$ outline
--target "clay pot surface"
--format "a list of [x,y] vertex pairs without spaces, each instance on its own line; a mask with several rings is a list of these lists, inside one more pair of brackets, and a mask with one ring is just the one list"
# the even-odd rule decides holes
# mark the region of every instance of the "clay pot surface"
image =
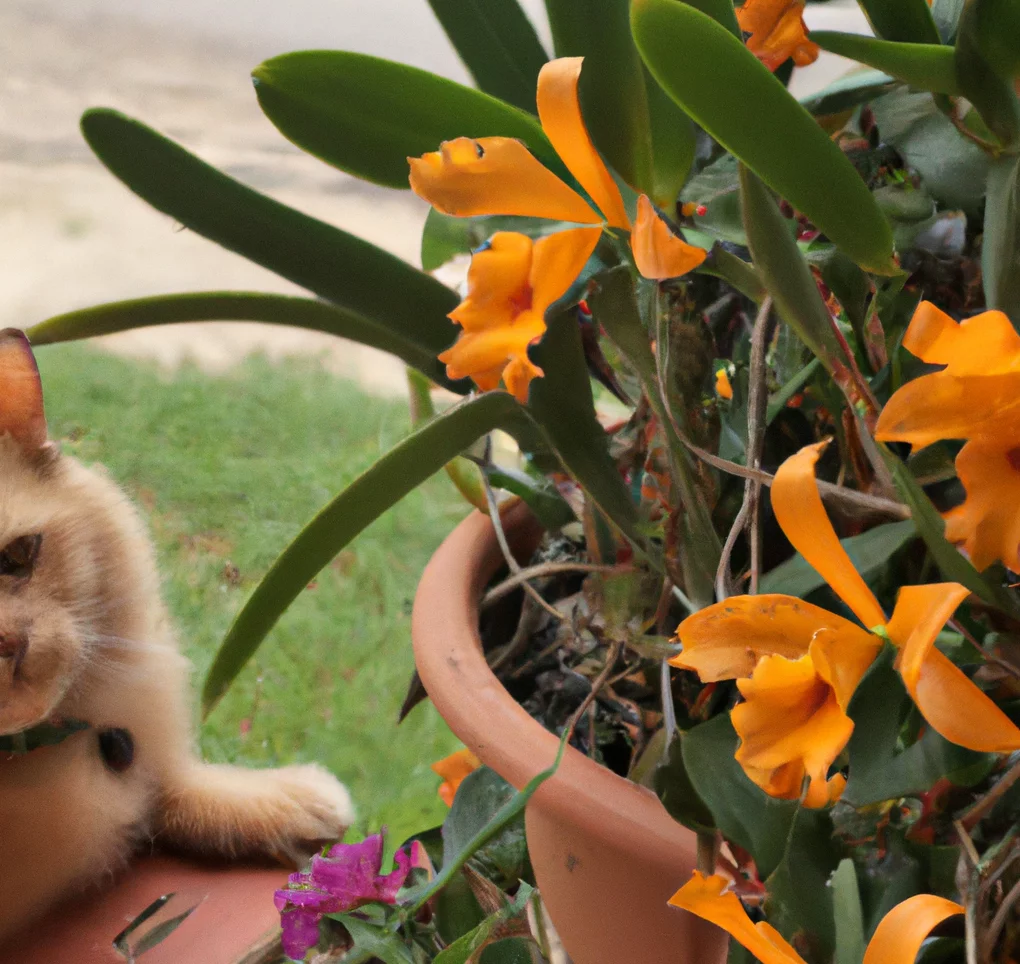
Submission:
[[[526,809],[527,841],[539,888],[566,949],[575,964],[721,964],[726,958],[727,938],[720,930],[696,917],[667,905],[668,898],[689,878],[696,864],[696,835],[673,820],[652,792],[617,775],[569,747],[556,775],[540,787]],[[416,666],[429,696],[456,735],[488,765],[518,789],[553,763],[560,742],[515,702],[485,664],[478,632],[478,604],[483,588],[503,563],[489,518],[477,511],[461,523],[442,544],[423,573],[414,602],[412,629]],[[517,506],[502,517],[509,542],[518,559],[524,560],[537,544],[542,530],[524,506]]]

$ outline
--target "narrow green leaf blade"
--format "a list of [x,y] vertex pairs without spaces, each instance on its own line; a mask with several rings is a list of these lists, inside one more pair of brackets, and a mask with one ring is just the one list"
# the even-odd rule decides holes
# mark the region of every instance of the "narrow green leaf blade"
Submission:
[[[861,266],[880,274],[894,273],[892,232],[863,180],[846,157],[809,114],[731,32],[711,18],[679,0],[633,0],[631,17],[633,34],[644,61],[661,85],[695,121],[815,224]],[[812,177],[804,177],[804,170],[812,171]]]
[[368,345],[397,356],[432,380],[456,391],[464,391],[463,383],[452,383],[446,378],[445,367],[438,362],[432,350],[416,341],[414,326],[406,325],[404,331],[396,331],[352,311],[313,299],[259,292],[214,291],[163,295],[103,304],[51,317],[25,331],[34,346],[51,344],[162,324],[209,321],[255,321],[287,325],[320,331]]
[[93,152],[118,179],[152,206],[197,233],[307,289],[334,304],[373,319],[394,331],[414,330],[416,339],[437,353],[452,345],[458,331],[446,316],[457,304],[457,294],[427,275],[377,247],[339,229],[279,203],[225,175],[145,125],[110,109],[91,109],[82,116],[81,129]]
[[[878,526],[859,535],[847,538],[840,541],[858,572],[865,578],[877,572],[886,564],[893,553],[918,536],[913,521],[904,521]],[[763,575],[759,588],[760,593],[775,593],[803,597],[824,585],[825,581],[799,553]]]
[[865,13],[876,35],[890,41],[935,44],[940,43],[941,39],[930,9],[927,0],[859,0],[860,6]]
[[967,30],[971,33],[978,48],[994,72],[1003,78],[1016,77],[1020,72],[1020,5],[1014,0],[973,0],[967,5],[971,8],[961,19],[961,26],[965,18],[967,22]]
[[371,182],[395,188],[409,188],[407,158],[437,150],[441,142],[462,136],[479,137],[497,135],[521,139],[548,166],[563,168],[535,117],[497,98],[411,66],[363,54],[341,51],[298,51],[273,58],[256,67],[252,74],[261,109],[283,135],[296,145],[333,166]]
[[370,523],[480,437],[499,426],[512,432],[524,413],[515,400],[504,392],[490,392],[454,406],[400,442],[318,513],[280,555],[244,605],[224,639],[207,674],[202,691],[203,713],[208,714],[290,604],[325,565]]
[[835,964],[862,964],[866,947],[862,905],[855,867],[852,859],[844,858],[840,862],[832,879],[833,904],[835,923]]
[[434,964],[466,964],[477,959],[483,949],[500,939],[493,933],[499,925],[518,917],[523,919],[522,923],[526,927],[526,913],[527,905],[534,891],[527,883],[522,882],[512,900],[508,899],[506,905],[485,919],[472,930],[448,946],[435,957]]
[[594,143],[609,163],[627,183],[639,190],[648,191],[652,184],[651,134],[648,101],[641,61],[631,38],[628,20],[630,0],[545,0],[556,57],[585,57],[579,91],[585,122]]
[[835,338],[832,319],[807,264],[789,229],[789,222],[782,215],[775,201],[763,183],[742,164],[740,170],[740,184],[744,226],[755,269],[770,294],[780,315],[831,374],[847,366],[844,352]]
[[1004,311],[1016,327],[1020,327],[1020,157],[1007,155],[994,162],[989,173],[985,209],[984,234],[981,255],[983,282],[987,306]]
[[[998,46],[989,47],[989,33],[1007,29],[1009,23],[990,24],[983,14],[992,8],[982,0],[971,0],[965,4],[961,15],[955,47],[956,66],[959,90],[974,106],[989,129],[1005,148],[1015,148],[1020,140],[1020,102],[1009,75],[1000,74],[989,58],[998,58]],[[1016,58],[1017,37],[1009,37]]]
[[651,168],[649,182],[642,186],[655,203],[667,211],[672,211],[679,193],[692,167],[696,151],[696,133],[691,121],[642,64],[649,114],[649,130],[651,142]]
[[686,732],[681,743],[683,760],[695,792],[711,811],[716,826],[722,831],[723,835],[751,853],[763,878],[771,874],[781,862],[799,805],[797,801],[780,800],[770,797],[747,777],[734,756],[739,740],[728,715],[720,715]]
[[523,110],[534,113],[538,72],[548,58],[532,24],[516,0],[428,0],[429,4],[464,64],[481,90]]
[[857,34],[826,31],[811,31],[811,40],[829,52],[858,61],[879,70],[915,87],[952,96],[958,93],[954,48],[935,43],[910,43],[882,40]]

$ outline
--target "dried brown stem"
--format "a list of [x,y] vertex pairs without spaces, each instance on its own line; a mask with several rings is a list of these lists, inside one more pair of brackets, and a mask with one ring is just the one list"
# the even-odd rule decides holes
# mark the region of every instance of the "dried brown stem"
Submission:
[[593,682],[591,689],[568,722],[566,730],[568,743],[578,722],[592,704],[609,677],[622,650],[623,646],[620,641],[613,641],[610,645],[605,664],[603,668]]
[[533,579],[553,575],[577,572],[589,573],[598,572],[620,572],[627,571],[629,567],[574,562],[560,563],[548,562],[525,568],[519,568],[505,580],[487,592],[481,601],[480,609],[484,609],[503,598],[519,586]]
[[1012,764],[1003,776],[987,794],[965,811],[957,821],[963,829],[969,833],[977,824],[995,805],[1001,798],[1020,778],[1020,758]]

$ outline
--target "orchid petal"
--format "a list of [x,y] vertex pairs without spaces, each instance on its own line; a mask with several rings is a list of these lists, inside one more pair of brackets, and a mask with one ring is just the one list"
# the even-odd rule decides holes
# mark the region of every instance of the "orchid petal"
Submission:
[[[737,680],[737,686],[745,701],[731,711],[732,723],[741,741],[735,756],[750,777],[772,795],[793,799],[800,798],[804,776],[811,781],[803,803],[809,807],[825,806],[832,802],[833,792],[827,773],[852,736],[854,724],[839,705],[833,687],[818,672],[811,655],[806,655],[794,661],[777,655],[760,659],[752,678]],[[844,785],[839,781],[837,795]]]
[[809,40],[803,18],[804,0],[747,0],[736,12],[741,31],[751,34],[747,40],[747,48],[773,72],[787,59],[792,57],[798,66],[806,66],[818,58],[819,47]]
[[554,233],[540,238],[535,242],[530,279],[532,290],[532,308],[536,313],[543,314],[553,302],[562,297],[580,274],[594,250],[601,236],[601,228],[579,228]]
[[785,461],[777,470],[771,491],[771,498],[775,516],[790,542],[824,579],[868,629],[885,623],[885,617],[880,606],[840,543],[822,504],[814,474],[815,464],[828,441],[806,446]]
[[896,905],[883,918],[874,932],[863,959],[863,964],[913,964],[922,945],[934,928],[949,917],[964,913],[964,906],[936,895],[920,894],[909,898]]
[[700,265],[708,255],[705,250],[689,244],[672,232],[663,219],[659,217],[648,197],[643,194],[638,198],[637,217],[631,233],[631,246],[638,271],[646,278],[657,280],[678,277],[687,273]]
[[455,795],[460,784],[467,776],[481,765],[479,758],[468,748],[464,748],[432,764],[431,769],[445,780],[438,791],[440,797],[447,806],[452,806]]
[[504,327],[524,308],[530,307],[532,299],[530,288],[534,246],[531,238],[516,232],[498,232],[472,256],[467,279],[467,296],[449,316],[467,332],[473,332]]
[[[584,124],[578,94],[578,84],[583,61],[581,57],[555,59],[545,64],[539,73],[537,92],[537,109],[542,126],[550,142],[566,166],[599,208],[610,226],[630,230],[630,224],[619,189],[597,151]],[[562,218],[566,220],[582,220],[578,218]]]
[[691,879],[669,899],[669,904],[694,914],[720,927],[758,958],[761,964],[805,964],[803,958],[767,923],[753,924],[738,897],[732,891],[726,891],[729,882],[719,875],[706,876],[695,870]]
[[443,213],[461,217],[477,215],[520,215],[591,224],[600,222],[601,218],[579,194],[541,164],[520,141],[504,137],[462,138],[442,143],[439,151],[408,159],[410,167],[410,184],[413,191]]
[[915,676],[921,662],[945,624],[971,591],[957,582],[925,585],[906,586],[900,589],[892,616],[885,627],[891,640],[901,650],[900,659],[902,668],[910,667]]
[[903,339],[903,347],[927,363],[945,365],[948,373],[956,376],[996,374],[1020,369],[1020,338],[1005,313],[995,310],[987,311],[958,322],[929,302],[923,300],[916,309]]
[[983,437],[966,442],[956,458],[956,471],[966,493],[966,500],[946,514],[946,538],[953,543],[962,544],[975,568],[980,572],[999,559],[1011,570],[1020,572],[1020,515],[1016,508],[1020,501],[1020,446],[998,437]]
[[837,704],[842,711],[846,712],[853,694],[861,680],[880,652],[882,644],[878,636],[871,634],[849,637],[828,629],[820,629],[812,639],[809,651],[817,672],[833,689]]
[[761,657],[774,654],[795,660],[807,653],[816,633],[828,631],[839,644],[848,648],[873,645],[873,636],[848,620],[795,597],[777,594],[764,594],[753,596],[736,596],[705,608],[686,618],[676,630],[684,651],[669,661],[674,666],[697,671],[703,682],[749,677]]

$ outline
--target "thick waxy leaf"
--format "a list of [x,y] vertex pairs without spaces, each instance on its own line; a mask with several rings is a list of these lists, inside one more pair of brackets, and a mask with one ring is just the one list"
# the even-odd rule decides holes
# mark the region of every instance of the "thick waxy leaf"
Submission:
[[295,326],[329,333],[380,349],[398,357],[436,382],[456,391],[464,391],[463,383],[451,383],[432,349],[416,341],[414,325],[405,325],[402,332],[354,312],[313,299],[257,292],[223,291],[164,295],[109,303],[55,316],[37,324],[25,332],[34,346],[98,336],[148,326],[174,323],[208,321],[256,321]]
[[857,69],[834,81],[821,90],[800,101],[805,108],[814,115],[824,117],[850,110],[888,90],[893,86],[893,78],[880,71]]
[[917,531],[925,542],[932,557],[945,579],[961,583],[989,604],[1014,617],[1018,616],[1018,608],[1010,596],[994,578],[984,578],[963,554],[947,541],[944,534],[945,522],[922,488],[913,477],[907,467],[885,446],[879,443],[879,447],[891,472],[899,495],[910,508]]
[[1016,327],[1020,327],[1020,157],[1006,155],[993,164],[988,178],[982,251],[983,282],[987,306],[1004,311]]
[[458,295],[436,280],[373,245],[332,226],[279,203],[225,175],[150,128],[113,110],[95,109],[85,112],[80,125],[90,147],[109,170],[143,199],[184,226],[338,305],[371,319],[394,331],[415,332],[415,340],[437,353],[450,346],[458,331],[446,316],[457,304]]
[[695,791],[711,812],[715,823],[723,835],[751,853],[763,878],[772,873],[782,861],[791,829],[799,806],[798,802],[774,799],[750,781],[734,757],[739,741],[727,714],[714,718],[686,732],[682,742],[683,761]]
[[608,162],[628,184],[642,191],[651,190],[653,178],[649,105],[641,61],[630,35],[628,19],[629,0],[545,0],[557,57],[585,57],[579,92],[585,122],[593,141]]
[[858,0],[876,34],[885,40],[913,43],[940,43],[941,39],[930,10],[927,0]]
[[816,356],[830,373],[849,367],[845,353],[835,338],[832,319],[806,262],[789,230],[789,221],[783,217],[770,193],[758,178],[742,166],[740,172],[741,193],[745,230],[755,269],[773,298],[779,314]]
[[884,72],[914,87],[951,95],[958,93],[954,52],[953,48],[938,44],[907,43],[883,40],[856,34],[825,31],[811,31],[811,40],[827,51],[855,60]]
[[[1006,32],[1010,26],[1016,27],[1020,16],[1015,10],[1010,17],[996,20],[994,9],[999,3],[986,4],[985,0],[968,0],[961,15],[955,47],[955,53],[959,90],[974,106],[989,129],[1005,148],[1015,148],[1020,140],[1020,102],[1010,77],[1011,71],[1001,74],[989,58],[994,58],[1001,63],[1003,43],[1008,44],[1013,52],[1006,57],[1017,58],[1017,35]],[[1000,32],[1000,38],[989,48],[989,38],[996,32]]]
[[547,57],[533,26],[516,0],[428,0],[429,4],[451,42],[480,89],[521,109],[534,113],[537,76]]
[[1020,71],[1020,7],[1016,0],[971,0],[967,13],[960,21],[960,32],[965,30],[971,35],[976,46],[992,70],[1002,78],[1016,77]]
[[859,685],[849,705],[848,713],[856,726],[848,746],[849,762],[849,780],[843,795],[845,801],[857,807],[925,792],[943,777],[964,784],[975,782],[988,772],[996,758],[993,754],[978,753],[950,743],[929,727],[919,740],[903,752],[897,752],[898,729],[911,702],[899,675],[894,669],[895,649],[887,644]]
[[531,384],[528,406],[547,434],[556,453],[577,481],[615,526],[640,548],[645,544],[638,531],[636,507],[609,453],[607,435],[596,417],[590,379],[587,371],[575,307],[569,307],[549,316],[548,330],[534,352],[535,361],[545,372],[544,377],[536,378]]
[[674,819],[697,832],[710,832],[716,828],[712,814],[694,789],[683,758],[682,744],[687,734],[678,731],[674,736],[665,757],[653,771],[654,790],[666,809]]
[[[679,0],[633,0],[632,29],[640,54],[660,84],[695,121],[815,224],[860,265],[878,273],[893,273],[891,231],[868,189],[847,158],[807,112],[731,32],[706,15]],[[814,172],[810,179],[803,176],[805,169]]]
[[[881,570],[889,561],[891,555],[918,535],[912,520],[878,526],[859,535],[840,540],[842,546],[850,557],[856,570],[865,578]],[[807,561],[798,553],[790,559],[771,570],[762,577],[759,588],[760,593],[777,593],[802,597],[824,585],[825,581]]]
[[547,166],[563,169],[536,118],[492,96],[411,66],[361,54],[337,51],[303,51],[274,57],[254,69],[253,76],[260,105],[273,124],[293,143],[335,167],[377,184],[409,189],[407,158],[437,150],[441,142],[463,136],[474,138],[497,135],[521,139]]
[[835,925],[835,964],[862,964],[866,946],[862,905],[856,871],[853,860],[845,857],[839,864],[831,882]]
[[690,120],[642,64],[648,104],[651,145],[651,168],[649,181],[642,186],[654,202],[667,211],[671,210],[692,166],[696,150],[696,136],[694,127]]
[[766,881],[768,920],[789,940],[799,933],[809,933],[820,948],[820,959],[829,959],[835,944],[835,927],[832,892],[828,880],[838,865],[839,855],[834,839],[834,828],[828,811],[799,808],[795,815],[782,860]]
[[203,712],[209,713],[279,618],[315,575],[360,532],[395,503],[483,435],[498,427],[515,434],[524,413],[512,396],[502,392],[492,392],[465,401],[443,413],[402,441],[344,490],[311,521],[277,559],[240,611],[219,649],[206,678],[202,695]]

